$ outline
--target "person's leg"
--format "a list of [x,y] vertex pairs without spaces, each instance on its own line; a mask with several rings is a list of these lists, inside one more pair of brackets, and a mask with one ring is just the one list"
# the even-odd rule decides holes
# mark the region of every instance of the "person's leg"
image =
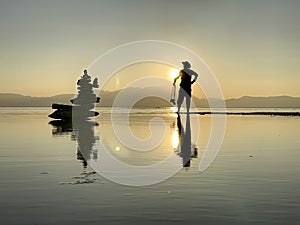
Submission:
[[190,93],[186,93],[186,101],[187,113],[189,113],[190,107],[191,97]]
[[183,88],[180,87],[179,92],[178,99],[177,100],[178,114],[180,112],[181,104],[182,106],[184,96],[184,92]]

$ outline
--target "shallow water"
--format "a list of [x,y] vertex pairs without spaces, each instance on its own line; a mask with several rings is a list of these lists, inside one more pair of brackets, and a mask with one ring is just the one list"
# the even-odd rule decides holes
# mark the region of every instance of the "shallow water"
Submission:
[[[51,120],[46,116],[53,110],[46,108],[0,108],[0,138],[1,142],[0,153],[0,206],[1,224],[129,224],[133,223],[158,224],[298,224],[300,206],[299,180],[300,136],[299,132],[300,118],[286,117],[251,116],[228,116],[225,136],[220,152],[208,169],[200,173],[198,167],[209,139],[211,124],[211,116],[192,115],[191,121],[196,120],[201,124],[198,139],[192,135],[191,140],[199,149],[198,158],[192,158],[190,168],[181,168],[175,175],[160,183],[141,187],[126,186],[111,181],[98,174],[92,174],[93,169],[88,166],[84,168],[82,157],[78,153],[78,145],[84,158],[94,162],[101,162],[103,156],[99,148],[104,145],[113,157],[131,166],[148,166],[159,162],[174,154],[177,158],[176,164],[182,162],[178,152],[174,152],[174,133],[177,128],[177,121],[170,109],[134,110],[130,116],[130,126],[134,134],[140,138],[147,138],[152,133],[148,125],[152,116],[158,116],[164,120],[166,125],[166,133],[162,141],[154,150],[146,152],[133,151],[114,136],[109,109],[98,109],[101,114],[96,120],[100,126],[86,126],[81,134],[84,140],[89,139],[92,130],[91,143],[79,142],[78,133],[59,127],[53,127],[47,123]],[[115,122],[119,128],[126,125],[121,118]],[[162,128],[154,121],[153,129],[157,132]],[[118,172],[116,168],[104,167],[108,170]],[[165,173],[165,167],[154,172]]]

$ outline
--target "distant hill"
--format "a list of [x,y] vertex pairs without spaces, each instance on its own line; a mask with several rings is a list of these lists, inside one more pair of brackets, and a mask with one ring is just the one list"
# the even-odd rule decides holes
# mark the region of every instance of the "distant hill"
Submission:
[[260,108],[264,107],[269,108],[277,108],[275,107],[282,108],[300,108],[300,97],[280,96],[261,97],[257,97],[246,96],[239,98],[235,98],[226,100],[226,106],[229,108]]
[[67,94],[57,95],[50,97],[36,97],[26,96],[18,94],[6,93],[0,93],[0,107],[47,107],[51,106],[53,102],[58,102],[64,104],[70,104],[70,99],[74,98],[74,94]]
[[[240,98],[234,98],[225,100],[226,106],[229,108],[276,108],[274,107],[283,108],[300,108],[300,97],[281,96],[263,97],[255,97],[245,96]],[[67,94],[57,95],[50,97],[36,97],[26,96],[18,94],[6,93],[0,93],[0,107],[51,107],[52,103],[70,104],[70,99],[74,98],[74,94]],[[171,106],[170,102],[154,97],[148,97],[138,101],[135,105],[135,107],[162,107]],[[106,91],[100,92],[101,101],[97,106],[111,107],[113,102],[119,91],[110,92]],[[200,99],[193,96],[193,100],[196,106],[204,108],[208,107],[208,103],[207,99]],[[133,88],[128,91],[129,96],[135,95],[136,96],[140,96],[144,90],[141,88]],[[127,106],[126,103],[121,103],[118,107]],[[213,101],[220,101],[217,99],[213,99]]]

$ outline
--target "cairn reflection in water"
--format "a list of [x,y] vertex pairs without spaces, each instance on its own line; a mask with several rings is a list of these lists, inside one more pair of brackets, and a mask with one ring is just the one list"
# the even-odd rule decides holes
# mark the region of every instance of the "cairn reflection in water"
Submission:
[[91,159],[97,159],[97,152],[94,148],[95,143],[99,136],[95,136],[94,127],[98,125],[97,123],[89,120],[100,113],[93,111],[95,107],[95,103],[99,103],[100,98],[96,96],[93,89],[98,87],[98,79],[96,78],[92,81],[91,77],[85,69],[83,74],[77,82],[77,88],[78,92],[76,98],[69,100],[73,105],[66,105],[55,103],[52,104],[52,108],[56,111],[48,116],[56,120],[50,121],[50,123],[54,128],[52,134],[55,135],[59,135],[73,132],[71,136],[73,140],[77,141],[78,146],[77,151],[77,159],[81,160],[85,169],[87,166],[87,162]]
[[85,169],[87,166],[87,162],[91,159],[96,159],[98,158],[97,153],[97,149],[94,148],[95,144],[96,141],[99,140],[99,136],[95,136],[94,126],[98,126],[98,124],[94,122],[90,121],[81,121],[77,123],[76,123],[73,128],[73,135],[74,135],[78,145],[77,150],[77,159],[82,161]]
[[95,135],[94,127],[99,125],[98,123],[91,121],[79,121],[73,128],[72,121],[59,120],[53,120],[49,122],[53,127],[52,134],[53,136],[70,135],[72,140],[77,142],[77,153],[76,151],[77,159],[82,162],[84,168],[88,167],[87,166],[87,162],[92,159],[97,159],[97,151],[94,147],[97,140],[99,140],[99,136]]

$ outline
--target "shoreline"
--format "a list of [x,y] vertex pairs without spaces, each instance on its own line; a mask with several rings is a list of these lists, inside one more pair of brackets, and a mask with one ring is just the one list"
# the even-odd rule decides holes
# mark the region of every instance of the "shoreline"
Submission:
[[190,113],[192,114],[207,115],[212,114],[229,115],[255,115],[272,116],[283,116],[294,117],[298,117],[300,116],[300,112],[196,112],[194,113]]

